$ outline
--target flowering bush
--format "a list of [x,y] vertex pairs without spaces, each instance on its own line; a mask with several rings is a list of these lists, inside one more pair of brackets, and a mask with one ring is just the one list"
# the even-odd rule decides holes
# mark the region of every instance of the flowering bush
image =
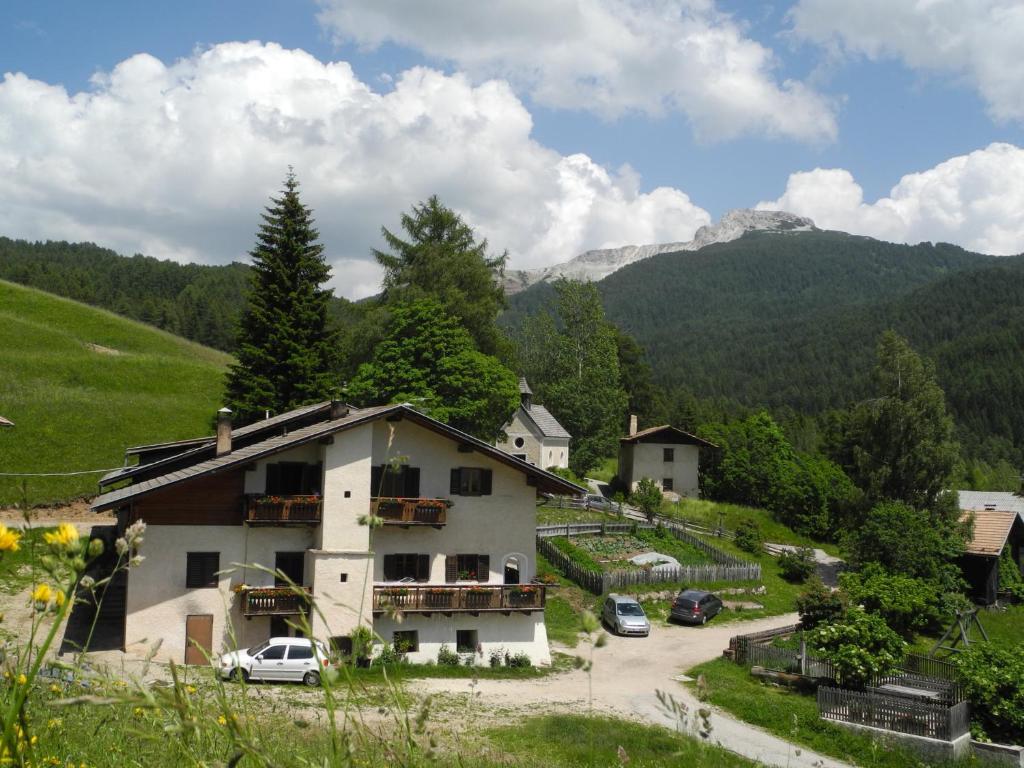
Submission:
[[1024,644],[1018,644],[1011,648],[1003,648],[987,643],[977,643],[956,655],[955,662],[960,672],[964,691],[972,706],[972,720],[976,735],[1009,743],[1024,744]]
[[842,685],[855,688],[863,688],[874,676],[894,672],[905,655],[905,643],[879,616],[866,613],[861,607],[852,607],[840,621],[818,626],[809,636],[808,644],[819,652],[821,656],[831,662]]

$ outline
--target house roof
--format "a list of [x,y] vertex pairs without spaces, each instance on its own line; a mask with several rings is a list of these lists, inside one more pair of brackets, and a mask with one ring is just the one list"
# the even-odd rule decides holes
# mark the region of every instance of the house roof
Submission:
[[[198,438],[139,446],[126,449],[126,455],[172,451],[172,453],[154,461],[132,465],[116,469],[100,478],[99,483],[100,487],[113,484],[143,473],[148,474],[160,468],[175,464],[191,458],[204,456],[215,449],[216,436],[207,436]],[[326,401],[305,406],[232,430],[232,440],[237,441],[276,429],[282,429],[295,422],[330,410],[331,402]],[[182,451],[174,451],[179,446]]]
[[15,423],[3,417],[0,417],[0,427],[13,427]]
[[518,382],[519,390],[520,394],[528,394],[533,395],[532,391],[529,386],[525,377],[520,377]]
[[966,546],[965,551],[969,554],[988,556],[1000,556],[1015,523],[1019,518],[1024,524],[1024,518],[1019,511],[1003,510],[979,509],[981,510],[965,510],[962,519],[966,520],[973,515],[973,536]]
[[388,416],[399,415],[463,444],[467,444],[485,455],[533,477],[539,490],[576,495],[587,492],[583,488],[514,457],[474,437],[419,413],[406,404],[354,409],[341,418],[329,419],[297,429],[287,434],[276,435],[217,457],[203,459],[198,456],[195,464],[103,494],[93,501],[90,509],[97,511],[118,507],[126,502],[164,488],[203,476],[213,474],[246,465],[261,458]]
[[960,510],[976,510],[993,509],[1014,511],[1024,514],[1024,497],[1008,492],[970,491],[962,490],[958,492]]
[[688,444],[711,448],[719,448],[715,444],[672,426],[668,425],[663,425],[642,430],[634,434],[620,438],[620,443],[632,444],[643,443]]
[[531,420],[544,437],[571,439],[571,435],[543,405],[532,404],[529,408],[520,407],[520,412],[527,418]]

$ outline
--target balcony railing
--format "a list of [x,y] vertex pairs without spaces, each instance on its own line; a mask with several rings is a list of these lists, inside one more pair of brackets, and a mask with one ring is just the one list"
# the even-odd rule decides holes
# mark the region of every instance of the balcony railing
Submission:
[[241,591],[241,611],[244,616],[259,616],[290,615],[302,614],[308,611],[310,603],[310,597],[307,590],[303,592],[297,592],[295,588],[289,587],[255,587]]
[[251,524],[278,525],[316,525],[320,523],[322,515],[322,497],[312,495],[249,495],[246,500],[246,521]]
[[376,516],[382,519],[385,525],[411,526],[416,525],[427,525],[439,528],[446,524],[446,514],[449,502],[444,499],[399,498],[381,498],[371,501],[371,509]]
[[406,612],[432,613],[501,611],[507,613],[514,611],[526,612],[543,610],[546,596],[544,585],[534,584],[518,585],[402,585],[374,586],[373,611],[379,613],[391,610]]

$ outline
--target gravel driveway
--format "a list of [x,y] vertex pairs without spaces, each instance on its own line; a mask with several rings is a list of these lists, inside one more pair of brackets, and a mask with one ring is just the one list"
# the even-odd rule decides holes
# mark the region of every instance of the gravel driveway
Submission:
[[[675,722],[659,706],[656,691],[668,692],[695,711],[700,706],[687,687],[672,679],[695,665],[717,658],[728,645],[729,638],[735,634],[753,632],[795,623],[799,619],[795,613],[758,620],[717,625],[713,622],[705,627],[653,626],[649,638],[609,637],[606,647],[595,650],[592,680],[594,709],[674,728]],[[543,711],[581,711],[588,707],[588,676],[579,670],[534,680],[478,680],[472,688],[479,706],[534,712]],[[788,742],[713,708],[711,741],[765,765],[845,768],[849,764],[800,748],[800,755]],[[414,691],[428,693],[458,691],[459,682],[441,679],[429,679],[408,683]],[[590,646],[583,642],[572,652],[585,658],[589,656]]]

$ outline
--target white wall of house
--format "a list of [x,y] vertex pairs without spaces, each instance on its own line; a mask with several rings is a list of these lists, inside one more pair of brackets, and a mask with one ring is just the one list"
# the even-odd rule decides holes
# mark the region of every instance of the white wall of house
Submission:
[[506,439],[495,444],[500,449],[515,456],[525,455],[528,462],[543,469],[554,467],[568,468],[569,442],[568,438],[545,437],[531,420],[524,415],[523,408],[519,406],[505,429]]
[[[619,468],[620,476],[634,491],[642,478],[650,478],[663,487],[664,479],[671,479],[672,485],[671,491],[683,497],[699,498],[698,470],[699,450],[698,446],[688,445],[649,443],[625,443],[620,445],[620,459]],[[670,463],[664,460],[664,449],[672,449],[673,459]]]
[[507,652],[513,655],[522,651],[528,655],[535,666],[548,665],[551,661],[543,614],[538,612],[527,614],[513,614],[509,616],[483,613],[477,616],[454,613],[450,617],[435,613],[430,616],[406,615],[400,623],[386,616],[375,621],[375,632],[384,643],[392,644],[395,631],[416,631],[418,635],[418,651],[407,655],[408,660],[415,663],[435,662],[442,644],[452,651],[456,650],[456,634],[458,630],[475,630],[482,654],[474,654],[474,662],[479,665],[488,665],[491,651]]
[[[213,616],[213,652],[218,653],[235,646],[246,647],[266,638],[269,632],[269,620],[264,618],[248,620],[241,615],[232,586],[243,583],[253,586],[271,586],[275,582],[272,575],[255,568],[238,567],[220,576],[217,588],[186,588],[187,552],[220,552],[220,570],[229,571],[233,564],[259,564],[273,570],[277,551],[303,551],[312,545],[312,530],[307,528],[250,528],[242,526],[149,525],[146,531],[142,553],[146,560],[130,572],[126,597],[126,650],[143,654],[158,640],[162,641],[157,658],[183,661],[185,648],[185,623],[188,615],[208,614]],[[307,584],[311,574],[306,572]]]

